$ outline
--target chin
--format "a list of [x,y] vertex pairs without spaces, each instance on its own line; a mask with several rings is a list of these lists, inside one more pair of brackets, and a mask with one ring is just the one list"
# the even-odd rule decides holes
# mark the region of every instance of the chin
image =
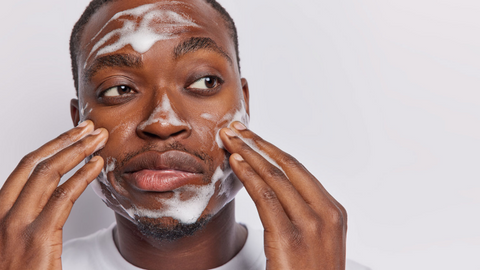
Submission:
[[189,224],[184,224],[170,217],[166,217],[157,219],[145,217],[137,217],[136,222],[136,226],[141,234],[145,237],[153,240],[168,241],[174,241],[186,237],[192,236],[196,233],[202,230],[208,223],[211,220],[212,216],[208,215],[197,219],[196,222]]
[[[116,192],[104,174],[99,176],[92,184],[94,191],[106,204],[110,208],[118,214],[131,221],[145,237],[160,240],[168,240],[172,241],[181,238],[193,235],[205,227],[212,218],[223,209],[226,205],[232,201],[238,192],[243,186],[236,176],[231,170],[228,165],[223,171],[218,167],[213,175],[209,184],[200,186],[184,186],[173,192],[173,196],[158,196],[156,206],[150,205],[147,207],[132,203],[132,201],[122,197],[115,196]],[[186,194],[190,196],[181,196]]]

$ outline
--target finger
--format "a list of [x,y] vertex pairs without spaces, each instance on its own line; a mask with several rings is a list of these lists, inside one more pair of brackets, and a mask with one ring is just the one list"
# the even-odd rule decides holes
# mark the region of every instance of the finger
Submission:
[[265,156],[266,156],[284,171],[292,184],[307,203],[317,212],[324,212],[329,211],[330,208],[338,208],[341,212],[346,214],[346,212],[342,206],[334,199],[314,176],[299,162],[294,158],[263,139],[248,129],[241,122],[234,122],[232,128],[243,141],[247,143],[257,151]]
[[99,149],[105,144],[108,137],[108,132],[103,128],[99,128],[88,136],[38,164],[12,208],[12,210],[32,218],[36,216],[43,208],[57,186],[62,176],[72,169],[87,157]]
[[38,225],[55,226],[51,229],[62,229],[69,215],[74,204],[87,187],[100,173],[104,165],[104,160],[99,156],[94,156],[90,161],[81,168],[69,179],[64,183],[56,188],[49,200],[37,219]]
[[256,205],[263,227],[268,231],[288,231],[293,225],[291,222],[278,198],[276,193],[239,154],[232,154],[229,159],[232,170],[243,184],[246,190]]
[[38,163],[55,154],[79,140],[83,138],[94,130],[93,122],[89,120],[83,122],[76,127],[62,134],[53,140],[47,143],[38,149],[25,156],[6,180],[3,186],[0,190],[0,218],[7,211],[10,209],[18,197],[29,177],[29,176]]
[[[260,154],[243,140],[230,130],[226,129],[225,132],[221,132],[221,135],[228,137],[223,139],[226,148],[234,153],[237,153],[245,159],[249,166],[243,168],[250,168],[255,171],[256,175],[270,187],[275,193],[289,218],[294,222],[309,217],[313,217],[316,215],[291,183],[282,170],[273,165],[267,159],[269,158]],[[244,181],[250,181],[247,177]]]

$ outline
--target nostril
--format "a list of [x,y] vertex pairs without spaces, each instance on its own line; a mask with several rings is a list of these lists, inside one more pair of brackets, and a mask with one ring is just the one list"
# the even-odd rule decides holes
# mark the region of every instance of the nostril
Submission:
[[175,132],[158,132],[152,131],[150,132],[146,130],[143,130],[142,133],[145,137],[152,138],[152,139],[155,138],[166,139],[170,137],[177,137],[181,135],[182,134],[187,132],[187,130],[183,129],[180,130]]
[[188,137],[191,130],[191,125],[177,114],[169,100],[168,96],[164,94],[160,102],[150,109],[152,110],[145,121],[139,124],[137,131],[138,135],[145,138],[166,140],[171,137]]
[[175,133],[171,134],[172,137],[174,137],[178,136],[184,132],[185,132],[185,130],[181,130]]

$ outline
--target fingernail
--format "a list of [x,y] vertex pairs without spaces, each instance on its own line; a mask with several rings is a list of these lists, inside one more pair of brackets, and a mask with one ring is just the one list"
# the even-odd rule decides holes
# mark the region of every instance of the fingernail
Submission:
[[244,160],[242,156],[238,154],[234,153],[236,154],[233,154],[233,158],[238,161],[243,161]]
[[227,128],[227,130],[225,132],[226,135],[230,137],[235,137],[237,136],[236,133],[229,128]]
[[84,121],[80,123],[77,125],[77,127],[82,128],[87,126],[88,124],[88,122],[86,121]]
[[100,158],[97,156],[95,156],[91,158],[89,162],[90,163],[94,163],[98,161],[99,161]]
[[245,125],[243,123],[239,122],[236,122],[232,125],[236,128],[235,129],[242,131],[247,129]]
[[101,133],[101,129],[99,128],[97,129],[90,134],[94,136],[96,135],[99,135]]

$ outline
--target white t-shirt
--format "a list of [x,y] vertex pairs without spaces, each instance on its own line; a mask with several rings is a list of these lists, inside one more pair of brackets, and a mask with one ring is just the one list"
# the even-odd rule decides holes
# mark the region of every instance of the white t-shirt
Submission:
[[[113,230],[116,224],[114,222],[112,225],[95,233],[85,237],[70,240],[64,244],[62,258],[62,265],[64,270],[142,270],[131,264],[122,257],[115,245],[113,237]],[[253,229],[247,226],[248,234],[245,245],[237,255],[225,264],[211,270],[264,270],[266,265],[266,258],[264,253],[263,236],[263,231]],[[368,269],[354,262],[347,260],[347,270],[368,270]]]

